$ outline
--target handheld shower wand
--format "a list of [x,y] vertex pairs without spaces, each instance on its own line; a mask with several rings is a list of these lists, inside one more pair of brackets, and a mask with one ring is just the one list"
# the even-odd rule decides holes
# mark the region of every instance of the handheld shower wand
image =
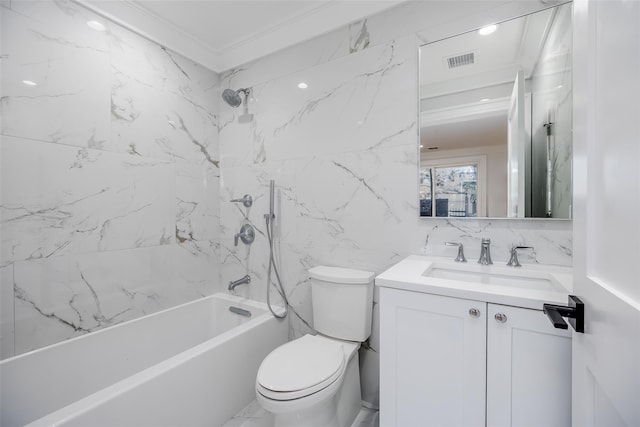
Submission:
[[[266,225],[266,229],[269,246],[269,255],[267,281],[267,306],[275,318],[285,318],[288,313],[289,304],[282,283],[277,267],[274,256],[273,221],[275,218],[275,196],[275,185],[274,180],[270,180],[270,194],[269,198],[270,204],[268,213],[264,215]],[[282,313],[278,314],[272,309],[270,301],[270,288],[272,284],[271,277],[272,270],[275,272],[276,280],[274,283],[276,289],[283,301],[284,305],[284,310]]]

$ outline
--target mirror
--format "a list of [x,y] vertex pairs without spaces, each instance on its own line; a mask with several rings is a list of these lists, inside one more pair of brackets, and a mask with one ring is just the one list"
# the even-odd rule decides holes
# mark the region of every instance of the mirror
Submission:
[[569,3],[425,45],[420,48],[420,144],[419,201],[421,217],[565,218],[571,218],[572,188],[571,176],[572,142],[572,28],[571,23],[572,7]]

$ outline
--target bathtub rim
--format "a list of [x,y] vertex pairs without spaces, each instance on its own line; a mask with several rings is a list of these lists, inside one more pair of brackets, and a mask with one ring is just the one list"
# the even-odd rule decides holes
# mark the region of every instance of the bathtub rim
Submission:
[[[150,316],[212,298],[218,297],[234,303],[263,310],[259,315],[249,318],[239,325],[177,354],[99,390],[28,423],[23,427],[35,427],[52,426],[67,423],[102,404],[118,397],[118,395],[131,390],[184,363],[201,356],[211,349],[237,337],[247,330],[257,327],[271,320],[278,321],[283,321],[271,315],[264,303],[220,292],[187,303],[154,313]],[[144,318],[144,317],[125,322],[113,326],[118,326]]]
[[[265,311],[269,314],[269,309],[265,303],[234,295],[223,292],[218,292],[213,294],[205,296],[170,307],[142,316],[119,323],[71,338],[41,347],[0,360],[0,367],[20,358],[25,358],[31,355],[51,349],[80,340],[86,339],[90,337],[97,337],[101,334],[106,333],[117,327],[124,327],[125,325],[137,323],[163,314],[169,311],[183,308],[203,301],[209,299],[218,298],[228,300],[228,301]],[[250,319],[255,319],[253,311]],[[283,309],[276,305],[275,309]]]

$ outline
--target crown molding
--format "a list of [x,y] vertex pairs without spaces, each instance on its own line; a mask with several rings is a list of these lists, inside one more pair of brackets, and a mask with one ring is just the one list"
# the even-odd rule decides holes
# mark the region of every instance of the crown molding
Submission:
[[404,2],[408,0],[360,1],[338,1],[334,0],[271,28],[267,31],[259,32],[244,40],[222,49],[218,53],[222,72],[280,50],[284,49],[337,29],[385,10]]
[[217,53],[211,47],[158,16],[128,0],[114,1],[86,0],[73,0],[103,17],[147,39],[157,43],[188,58],[193,60],[214,71],[219,72],[220,66]]
[[219,49],[213,47],[147,9],[130,0],[113,1],[97,0],[73,0],[103,17],[112,21],[150,40],[162,45],[219,73],[300,43],[390,8],[408,0],[352,1],[333,0],[315,8],[304,10],[299,14],[277,23],[265,30],[248,34],[245,38]]

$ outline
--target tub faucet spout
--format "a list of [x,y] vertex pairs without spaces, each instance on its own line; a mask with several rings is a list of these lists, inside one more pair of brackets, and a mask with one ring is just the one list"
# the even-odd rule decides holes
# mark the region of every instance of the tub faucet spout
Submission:
[[234,290],[234,288],[242,284],[248,284],[251,282],[251,278],[248,274],[237,280],[229,282],[228,290]]

